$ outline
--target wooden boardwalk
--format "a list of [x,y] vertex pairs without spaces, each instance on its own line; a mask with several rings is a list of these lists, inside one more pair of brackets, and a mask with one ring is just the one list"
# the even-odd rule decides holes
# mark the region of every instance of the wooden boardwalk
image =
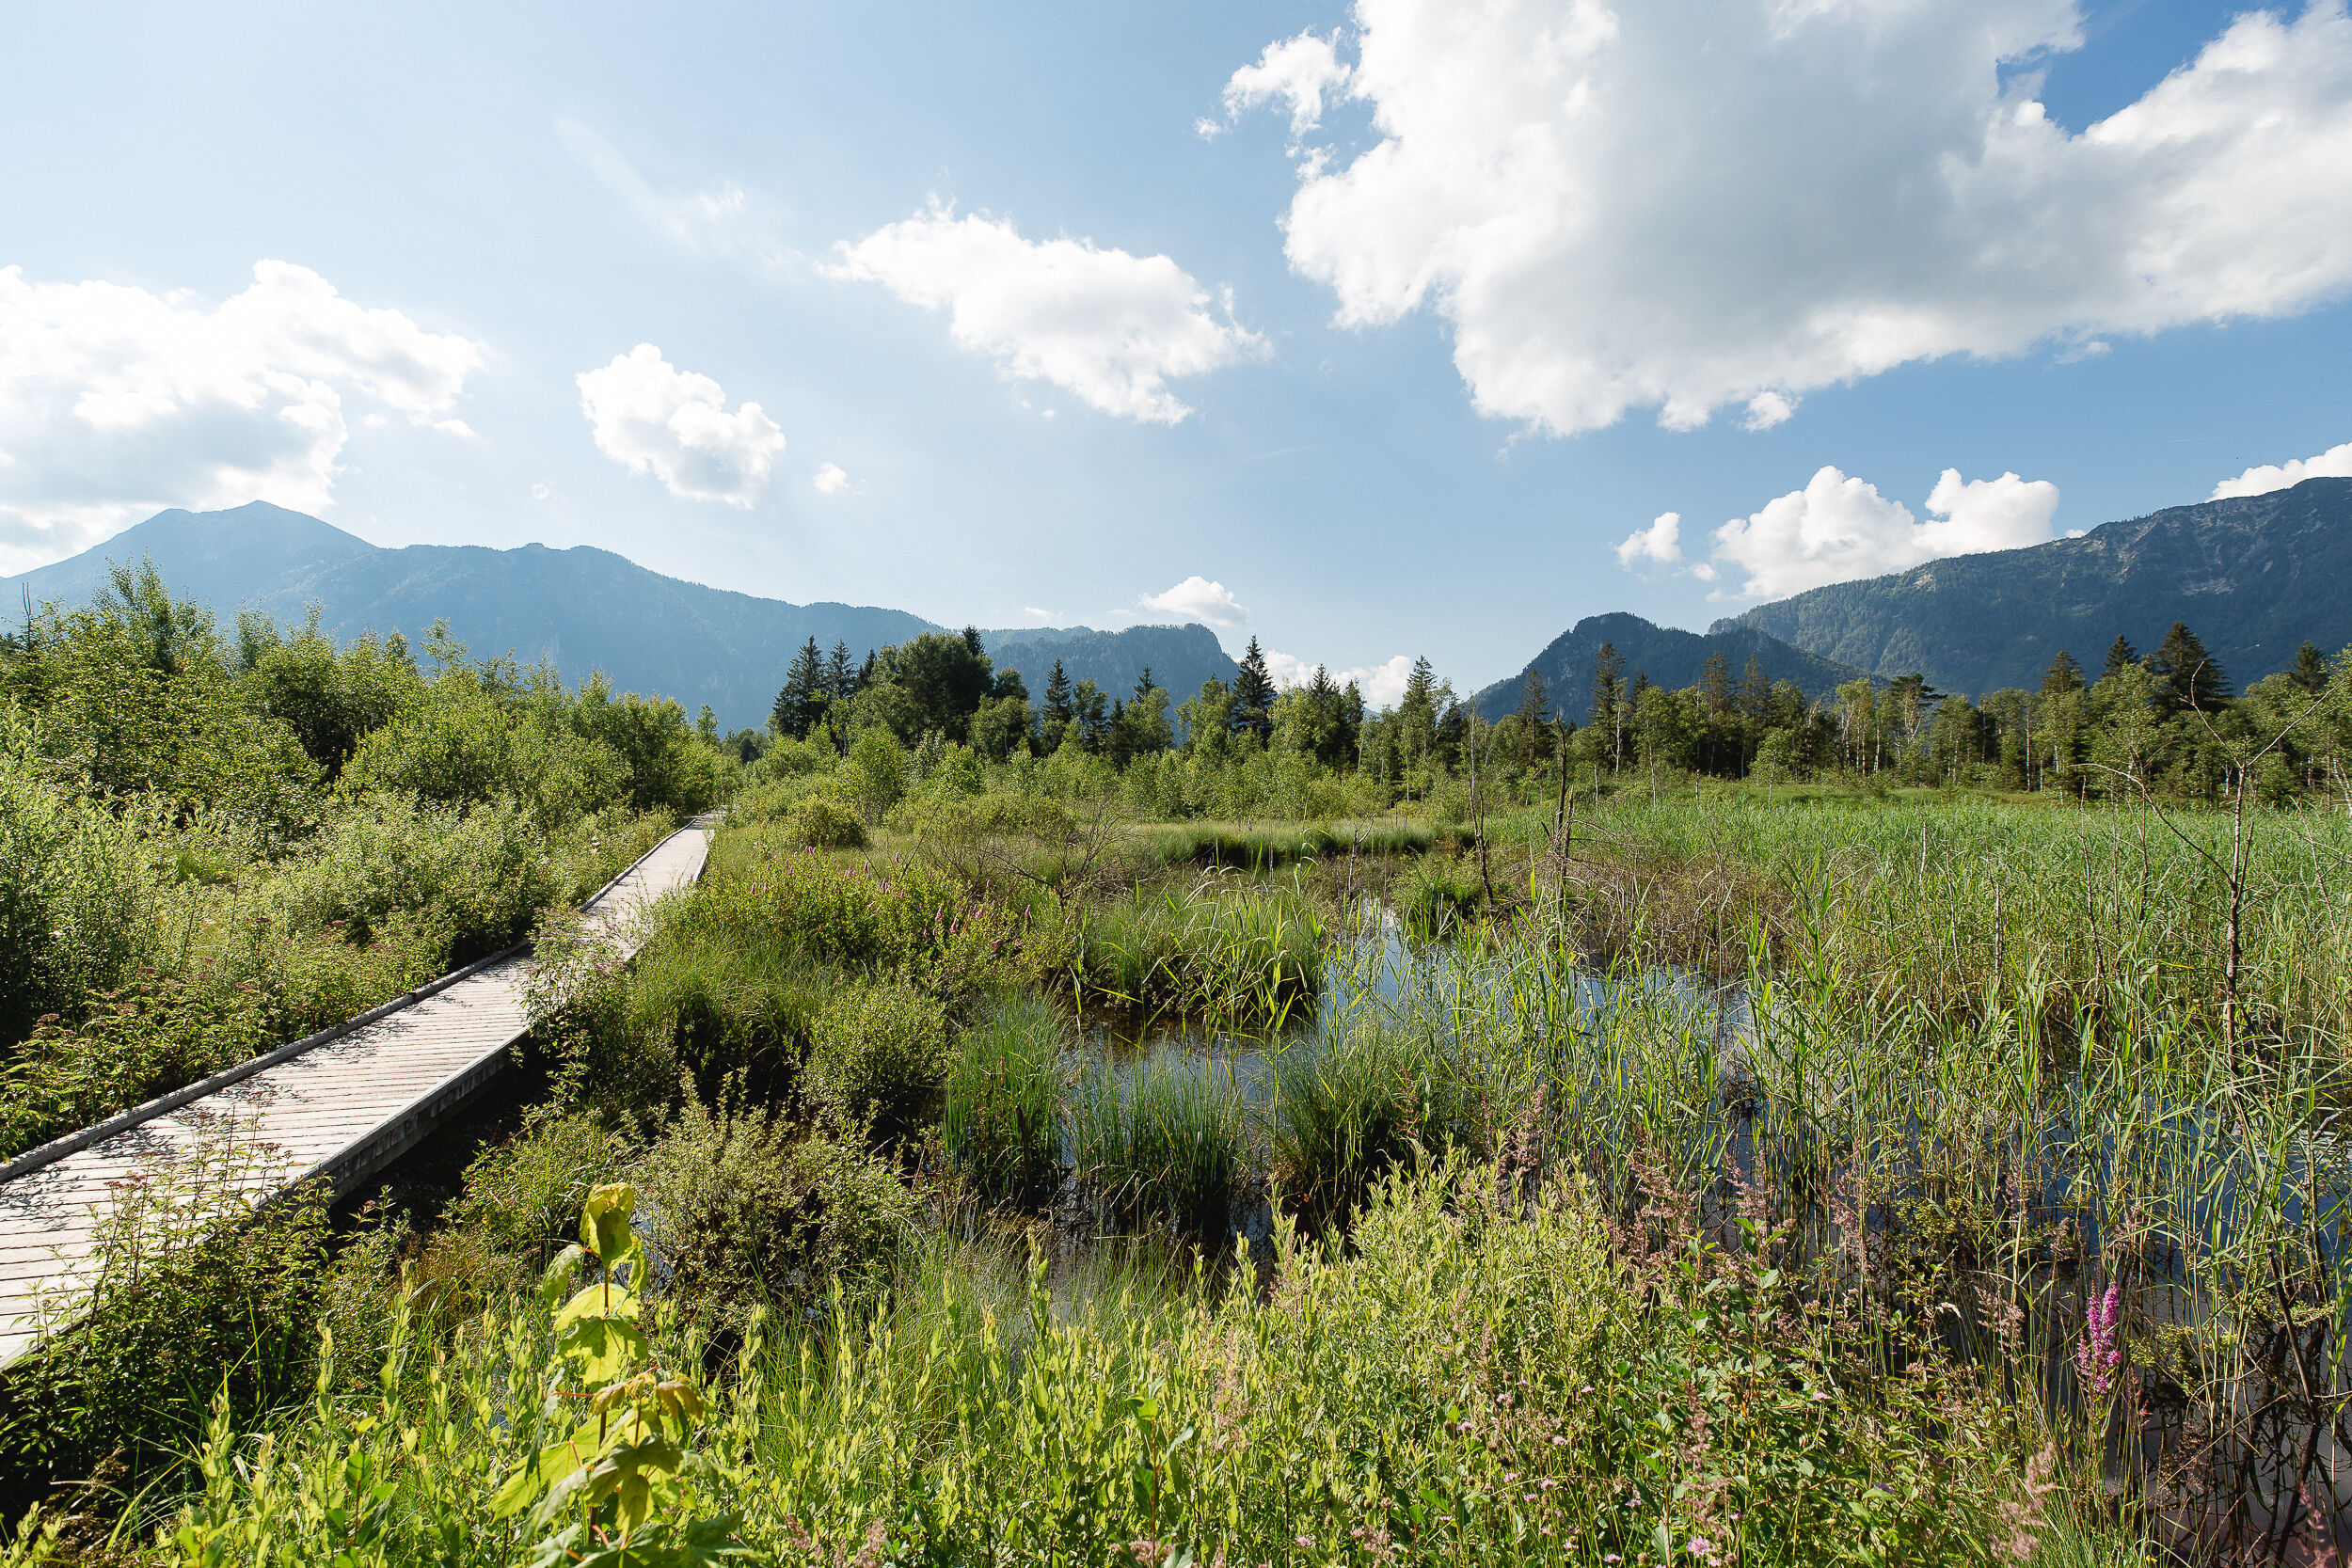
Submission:
[[[285,1047],[0,1165],[0,1365],[12,1360],[36,1341],[42,1322],[69,1316],[98,1230],[126,1180],[136,1180],[209,1151],[216,1166],[227,1149],[238,1183],[255,1198],[323,1176],[342,1198],[420,1140],[504,1068],[512,1046],[525,1032],[523,988],[532,960],[512,950],[478,963],[341,1026]],[[628,953],[638,945],[639,914],[655,900],[698,878],[707,850],[710,825],[702,818],[658,845],[582,908]]]

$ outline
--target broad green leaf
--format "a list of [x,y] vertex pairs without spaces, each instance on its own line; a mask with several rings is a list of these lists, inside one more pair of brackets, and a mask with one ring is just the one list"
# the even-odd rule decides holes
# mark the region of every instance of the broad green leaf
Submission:
[[588,1318],[570,1325],[559,1338],[559,1353],[575,1370],[580,1382],[591,1385],[609,1384],[625,1374],[630,1367],[651,1354],[650,1341],[642,1330],[625,1319]]
[[634,1294],[619,1287],[591,1284],[578,1291],[555,1314],[551,1326],[559,1332],[575,1322],[586,1319],[635,1319],[641,1315],[641,1304]]
[[632,1187],[626,1183],[613,1183],[594,1187],[583,1206],[580,1232],[582,1244],[608,1267],[617,1264],[634,1244],[630,1225],[635,1195]]

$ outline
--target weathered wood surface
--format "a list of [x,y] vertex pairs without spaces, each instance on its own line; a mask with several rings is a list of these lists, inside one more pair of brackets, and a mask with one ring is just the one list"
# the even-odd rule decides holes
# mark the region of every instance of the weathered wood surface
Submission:
[[[43,1323],[69,1317],[99,1228],[125,1186],[205,1153],[255,1198],[323,1176],[342,1197],[413,1146],[504,1067],[511,1047],[525,1032],[523,988],[532,960],[519,953],[479,965],[437,991],[177,1106],[162,1099],[120,1119],[132,1123],[0,1182],[0,1365],[13,1359],[37,1340]],[[701,820],[666,839],[582,908],[625,952],[635,952],[642,912],[657,898],[697,879],[707,855],[710,827]]]

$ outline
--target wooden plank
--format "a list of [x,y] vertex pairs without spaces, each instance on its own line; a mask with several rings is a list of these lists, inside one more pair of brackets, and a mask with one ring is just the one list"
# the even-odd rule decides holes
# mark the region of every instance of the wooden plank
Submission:
[[[518,952],[495,956],[340,1027],[278,1049],[181,1094],[163,1098],[8,1164],[0,1185],[0,1365],[24,1353],[39,1337],[44,1296],[52,1323],[66,1315],[121,1184],[227,1152],[242,1164],[237,1186],[256,1202],[311,1179],[326,1179],[340,1198],[412,1148],[497,1076],[526,1030],[524,990],[532,960]],[[643,916],[660,897],[696,879],[707,857],[711,819],[704,818],[664,840],[581,907],[593,928],[632,956],[642,940]]]

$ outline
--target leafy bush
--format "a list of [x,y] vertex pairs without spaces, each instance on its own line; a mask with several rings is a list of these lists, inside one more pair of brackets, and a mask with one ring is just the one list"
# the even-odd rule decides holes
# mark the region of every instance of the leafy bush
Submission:
[[851,1297],[868,1296],[887,1283],[912,1231],[914,1202],[890,1168],[821,1137],[797,1141],[773,1112],[746,1102],[739,1080],[723,1085],[713,1103],[706,1105],[689,1081],[679,1116],[641,1164],[638,1177],[648,1200],[646,1228],[668,1291],[693,1315],[741,1324],[753,1308],[776,1301],[800,1309],[821,1304],[835,1282]]
[[453,967],[507,946],[522,937],[558,891],[541,836],[528,814],[509,803],[494,803],[462,815],[397,795],[356,801],[320,832],[304,856],[268,887],[280,931],[310,932],[341,921],[349,940],[371,943],[400,911],[440,933],[443,967]]
[[855,813],[829,795],[813,795],[801,801],[790,818],[791,831],[801,844],[819,849],[865,848],[869,839],[864,823]]
[[1065,1055],[1072,1044],[1068,1022],[1050,999],[1025,993],[998,1000],[962,1037],[946,1085],[943,1119],[944,1144],[958,1168],[979,1192],[994,1200],[1034,1203],[1050,1195],[1059,1176],[1060,1106]]
[[482,1235],[494,1250],[524,1259],[534,1272],[559,1246],[588,1191],[617,1177],[639,1153],[637,1141],[604,1117],[589,1113],[550,1110],[532,1116],[518,1134],[482,1150],[466,1168],[462,1192],[443,1215],[448,1228]]
[[85,1021],[75,1027],[56,1020],[39,1025],[16,1059],[0,1071],[0,1158],[7,1158],[247,1059],[277,1043],[268,1010],[253,988],[222,983],[207,972],[187,982],[149,973],[124,990],[100,993]]
[[884,1134],[904,1132],[933,1103],[951,1055],[946,1015],[937,1002],[902,984],[873,982],[850,986],[830,1002],[815,1022],[805,1080],[807,1094],[831,1124],[843,1130],[869,1125]]
[[250,1423],[300,1394],[311,1372],[326,1234],[325,1194],[296,1193],[254,1212],[246,1191],[267,1151],[224,1139],[208,1144],[184,1160],[146,1164],[116,1186],[116,1200],[99,1227],[84,1278],[91,1289],[70,1331],[53,1333],[0,1379],[0,1502],[12,1518],[54,1481],[84,1477],[110,1455],[130,1478],[179,1461],[196,1447],[217,1399],[239,1423]]
[[159,898],[145,871],[133,830],[103,811],[75,800],[43,777],[31,728],[13,709],[0,708],[0,1046],[20,1039],[40,1014],[73,1010],[87,993],[122,985],[144,956]]

